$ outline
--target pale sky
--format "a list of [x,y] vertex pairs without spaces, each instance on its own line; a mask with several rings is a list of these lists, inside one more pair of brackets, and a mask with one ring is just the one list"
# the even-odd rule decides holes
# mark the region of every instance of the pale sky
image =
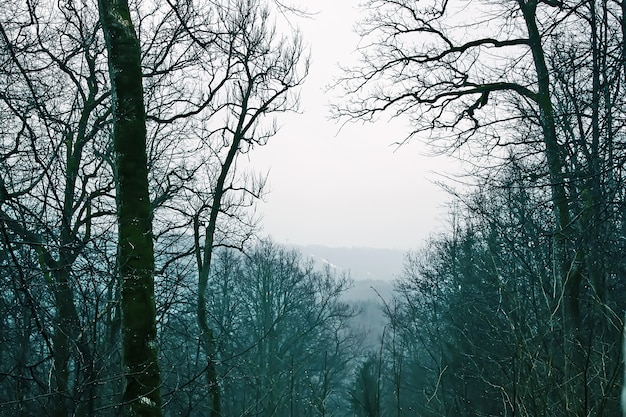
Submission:
[[359,39],[353,30],[357,17],[357,0],[322,0],[314,3],[319,13],[312,19],[298,21],[306,43],[310,45],[312,60],[310,74],[301,91],[301,114],[280,115],[278,122],[282,130],[265,146],[255,150],[248,156],[255,169],[263,172],[269,171],[269,193],[257,208],[263,217],[263,233],[280,243],[301,244],[318,244],[336,247],[374,247],[406,250],[419,247],[428,236],[445,225],[447,195],[432,182],[442,178],[435,173],[449,173],[454,162],[443,157],[426,156],[428,148],[417,140],[398,148],[392,144],[405,138],[410,128],[404,120],[389,121],[384,119],[373,124],[349,124],[340,129],[340,125],[329,119],[328,103],[336,98],[332,92],[325,93],[325,89],[339,73],[337,63],[349,63]]

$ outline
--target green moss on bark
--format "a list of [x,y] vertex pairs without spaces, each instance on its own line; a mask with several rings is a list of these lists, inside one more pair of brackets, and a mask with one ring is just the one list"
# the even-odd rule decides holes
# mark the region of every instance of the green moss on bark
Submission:
[[154,256],[151,225],[151,208],[148,190],[148,174],[146,148],[146,122],[143,98],[142,78],[139,43],[131,20],[127,0],[99,0],[101,21],[106,41],[112,90],[114,122],[113,135],[116,171],[116,193],[118,217],[118,258],[119,270],[122,280],[121,300],[124,361],[126,372],[126,387],[124,395],[125,413],[129,416],[161,416],[160,375],[156,345],[156,312],[154,300]]

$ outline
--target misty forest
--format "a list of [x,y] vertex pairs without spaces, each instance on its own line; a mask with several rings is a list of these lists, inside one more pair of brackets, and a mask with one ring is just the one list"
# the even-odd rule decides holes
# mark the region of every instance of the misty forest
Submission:
[[349,273],[315,263],[305,254],[264,237],[256,207],[272,180],[265,172],[254,172],[254,149],[265,145],[299,108],[299,91],[315,58],[297,21],[315,18],[314,7],[277,0],[58,0],[0,0],[0,415],[9,416],[403,417],[408,416],[618,416],[624,375],[621,350],[626,299],[626,0],[365,0],[358,11],[358,60],[334,69],[329,116],[341,123],[402,119],[407,125],[406,135],[384,141],[421,141],[458,161],[459,175],[445,185],[451,200],[448,227],[407,253],[391,295],[368,305],[344,297],[354,283]]

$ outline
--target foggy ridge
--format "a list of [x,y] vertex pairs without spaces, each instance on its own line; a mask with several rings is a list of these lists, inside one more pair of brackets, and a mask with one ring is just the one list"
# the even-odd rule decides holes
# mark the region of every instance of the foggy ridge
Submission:
[[394,249],[390,249],[359,247],[331,247],[320,245],[289,245],[303,254],[304,258],[312,258],[318,268],[327,265],[339,271],[349,272],[351,278],[355,281],[362,281],[367,280],[391,282],[401,273],[404,260],[405,251]]

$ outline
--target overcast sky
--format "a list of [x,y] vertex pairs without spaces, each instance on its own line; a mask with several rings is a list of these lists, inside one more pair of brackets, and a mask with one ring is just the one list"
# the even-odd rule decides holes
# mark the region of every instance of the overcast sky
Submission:
[[280,115],[281,130],[267,145],[252,152],[249,157],[256,170],[269,171],[269,193],[258,207],[263,216],[263,233],[281,243],[302,244],[318,244],[337,247],[368,247],[405,249],[416,248],[434,231],[445,224],[447,195],[432,182],[441,179],[436,173],[450,172],[452,162],[442,157],[426,156],[428,149],[417,140],[398,149],[393,143],[403,139],[410,130],[403,120],[389,122],[385,119],[373,124],[349,124],[342,128],[328,117],[328,103],[336,97],[324,90],[338,72],[337,63],[348,64],[359,40],[353,30],[358,16],[357,0],[325,0],[315,2],[315,18],[298,22],[311,49],[312,64],[310,74],[301,92],[301,114]]

